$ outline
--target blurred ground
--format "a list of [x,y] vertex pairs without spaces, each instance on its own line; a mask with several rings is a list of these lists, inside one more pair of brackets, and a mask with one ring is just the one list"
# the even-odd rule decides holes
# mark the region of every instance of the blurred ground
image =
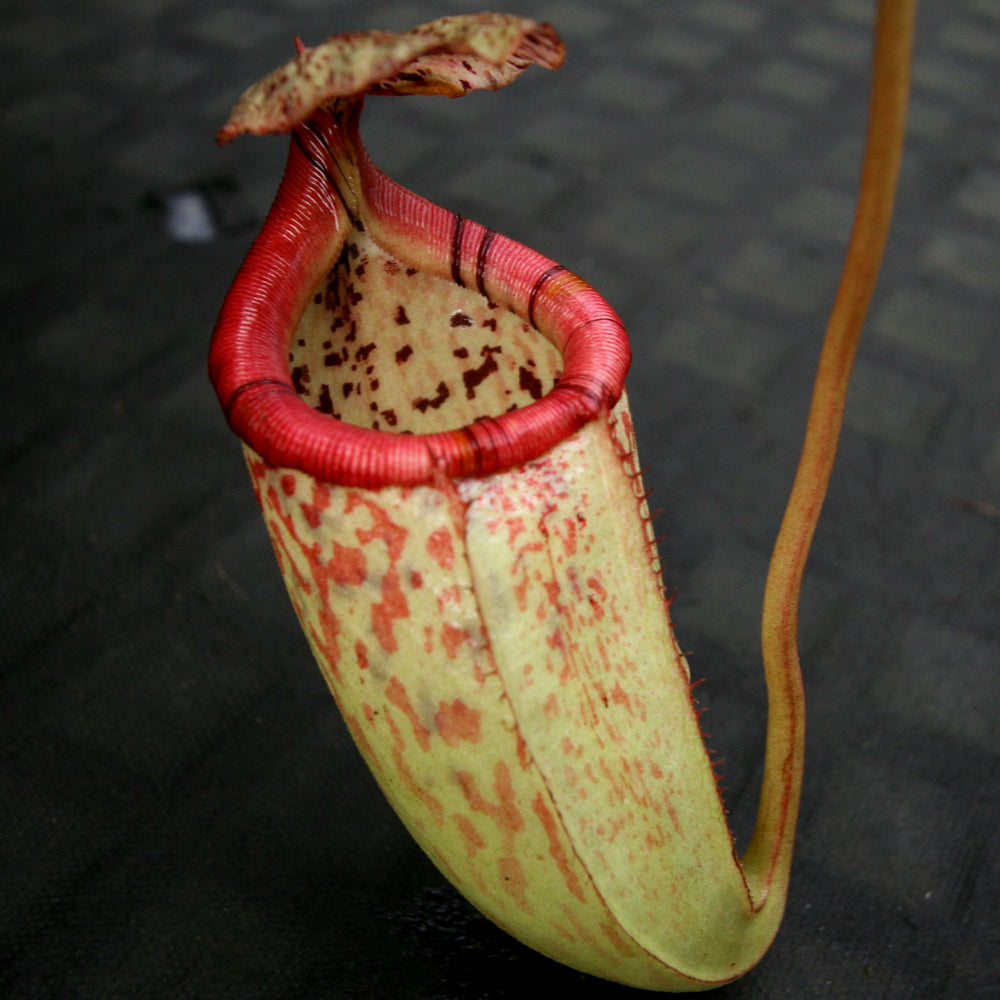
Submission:
[[[1,338],[0,602],[0,993],[9,998],[511,998],[534,989],[599,998],[628,994],[527,953],[457,898],[407,837],[359,762],[293,618],[239,456],[204,374],[213,316],[278,184],[286,141],[243,139],[220,151],[212,136],[243,88],[288,57],[296,33],[313,45],[334,30],[409,25],[479,4],[144,0],[7,0],[0,15]],[[629,385],[659,528],[678,635],[691,658],[739,835],[749,834],[761,753],[763,705],[756,632],[766,562],[798,451],[813,366],[848,235],[864,125],[871,3],[854,0],[534,1],[507,8],[555,22],[570,50],[561,73],[530,72],[507,91],[464,98],[368,102],[365,130],[376,162],[409,187],[557,258],[599,287],[627,321],[637,357]],[[788,916],[768,958],[719,997],[983,998],[1000,993],[1000,731],[1000,1],[925,0],[920,16],[911,125],[897,220],[857,371],[838,468],[807,576],[802,641],[810,715],[808,772]]]

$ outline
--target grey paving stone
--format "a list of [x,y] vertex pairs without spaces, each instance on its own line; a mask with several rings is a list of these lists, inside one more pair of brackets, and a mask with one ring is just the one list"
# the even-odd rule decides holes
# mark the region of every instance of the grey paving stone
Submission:
[[120,109],[109,101],[99,102],[74,88],[67,87],[34,93],[15,100],[5,108],[0,116],[4,127],[24,138],[41,139],[52,142],[65,149],[72,142],[89,140],[116,124],[120,117]]
[[537,120],[528,118],[517,133],[518,145],[532,153],[541,154],[559,163],[561,170],[589,176],[599,183],[608,166],[613,166],[618,158],[615,151],[635,142],[635,129],[631,120],[615,115],[608,115],[596,123],[592,111],[585,109],[568,109],[554,120],[547,120],[541,127]]
[[589,74],[583,90],[592,102],[626,113],[648,115],[662,115],[677,96],[680,90],[679,82],[667,79],[651,80],[648,72],[604,68]]
[[687,16],[694,22],[732,34],[748,34],[757,30],[762,26],[769,13],[769,7],[765,4],[741,3],[736,0],[702,0],[687,7]]
[[994,442],[993,447],[986,452],[984,459],[984,465],[986,473],[990,476],[993,482],[1000,488],[1000,435],[997,435],[996,441]]
[[771,385],[789,346],[786,338],[765,327],[748,324],[746,320],[719,306],[696,301],[680,308],[677,316],[672,316],[653,348],[656,355],[697,372],[704,377],[722,381],[749,392],[759,392],[763,387]]
[[131,47],[124,51],[111,53],[97,69],[98,79],[111,88],[139,91],[160,96],[172,94],[204,78],[207,70],[202,60],[189,53],[164,51],[161,46],[145,42]]
[[672,197],[692,199],[696,201],[722,205],[729,204],[736,198],[752,176],[752,167],[735,159],[727,152],[701,144],[683,142],[669,146],[661,155],[653,157],[646,175],[651,185],[669,191]]
[[783,109],[767,105],[761,102],[735,96],[724,98],[708,111],[704,120],[704,129],[715,137],[742,148],[760,153],[769,153],[777,158],[789,143],[795,124],[795,118]]
[[911,375],[907,377],[887,366],[862,358],[857,361],[851,387],[850,403],[845,419],[847,425],[857,433],[899,446],[915,454],[923,452],[938,429],[950,401],[948,390],[929,381],[922,382]]
[[771,239],[752,239],[743,245],[735,256],[722,270],[721,278],[725,286],[732,291],[760,300],[794,313],[813,313],[831,298],[833,287],[829,270],[823,261],[807,256]]
[[638,271],[657,270],[675,254],[696,240],[703,222],[691,211],[668,213],[650,210],[649,201],[634,189],[630,192],[613,187],[604,193],[600,203],[582,224],[589,242],[601,256],[635,267]]
[[[559,27],[559,33],[569,45],[569,58],[573,59],[573,50],[576,43],[582,46],[592,45],[594,40],[614,33],[619,21],[627,19],[628,13],[621,10],[615,11],[601,6],[593,5],[582,6],[570,0],[547,0],[542,11],[541,5],[534,16],[525,11],[526,15],[542,18]],[[579,52],[575,58],[580,58]]]
[[800,190],[777,205],[773,213],[774,222],[808,236],[822,240],[833,240],[845,247],[849,237],[854,214],[855,192],[809,187]]
[[565,183],[556,171],[524,162],[521,158],[498,156],[473,164],[452,186],[457,203],[483,205],[500,226],[501,218],[510,208],[513,201],[533,215],[558,196]]
[[96,6],[116,16],[122,16],[132,19],[138,19],[145,18],[153,20],[182,11],[187,4],[182,0],[122,0],[95,0]]
[[984,17],[988,17],[1000,20],[1000,2],[997,0],[970,0],[969,8],[977,14]]
[[283,19],[263,14],[258,10],[221,7],[223,8],[205,8],[189,19],[190,30],[195,40],[211,42],[222,46],[243,47],[256,47],[282,35]]
[[[104,388],[112,387],[138,366],[151,362],[167,345],[172,332],[165,328],[144,330],[142,336],[137,336],[135,320],[111,303],[87,298],[77,308],[40,328],[29,348],[31,357],[40,370],[54,363],[86,374],[89,384]],[[95,351],[93,336],[96,330],[101,331],[106,349]]]
[[652,34],[639,39],[638,44],[643,54],[653,59],[682,68],[691,72],[703,72],[723,56],[726,50],[726,42],[710,34],[674,27],[670,32]]
[[818,105],[828,100],[833,93],[837,84],[835,76],[825,70],[801,62],[785,59],[774,59],[763,64],[754,77],[755,86],[763,92],[796,103],[811,105]]
[[930,270],[948,277],[970,289],[990,293],[995,292],[1000,275],[996,267],[1000,248],[1000,241],[992,236],[952,230],[939,232],[932,237],[922,252],[922,263]]
[[870,324],[871,333],[897,342],[907,349],[964,370],[972,370],[981,364],[989,364],[991,353],[995,348],[1000,319],[983,314],[982,310],[956,296],[919,288],[907,287],[892,291],[874,308]]
[[[960,742],[969,741],[988,754],[993,753],[1000,737],[1000,709],[997,686],[988,677],[1000,653],[997,644],[944,624],[928,621],[924,623],[913,623],[896,641],[895,657],[907,665],[905,673],[882,666],[880,675],[887,701],[898,714],[916,718],[931,731],[943,733]],[[976,673],[982,683],[957,685],[940,664],[956,661],[981,664],[981,670]]]
[[27,54],[33,54],[37,60],[46,60],[46,65],[51,66],[50,60],[64,60],[80,53],[85,58],[87,49],[100,41],[105,31],[99,20],[83,16],[83,10],[78,7],[75,15],[66,12],[35,7],[22,11],[13,11],[6,17],[0,37],[0,46]]
[[864,146],[862,137],[858,135],[851,135],[833,143],[826,149],[824,159],[824,170],[835,181],[840,184],[854,186],[859,182]]
[[871,47],[870,34],[860,26],[854,27],[843,24],[815,22],[804,26],[791,37],[791,47],[803,57],[836,67],[863,67],[869,58]]
[[981,21],[974,21],[962,18],[957,18],[943,25],[940,38],[944,47],[961,55],[983,61],[988,67],[994,63],[995,55],[1000,43],[1000,31],[993,27],[984,25]]
[[[909,906],[918,911],[933,901],[955,902],[955,887],[950,871],[969,832],[968,817],[955,814],[948,792],[935,781],[915,779],[901,789],[893,780],[893,769],[889,761],[880,759],[861,746],[846,748],[838,754],[837,776],[831,779],[825,802],[816,816],[817,827],[824,830],[832,842],[827,862],[846,879],[859,880],[877,894],[880,887],[893,883],[905,886],[903,894]],[[869,838],[847,835],[847,831],[870,823],[875,798],[887,798],[893,803],[879,830],[871,829],[870,834],[877,835],[884,847],[877,866],[863,864],[858,854],[861,842]],[[940,864],[918,871],[907,870],[904,859],[914,848],[940,858]],[[920,815],[938,817],[934,830],[916,821]],[[850,785],[862,778],[865,791],[861,796]]]
[[834,0],[829,5],[829,11],[842,19],[860,24],[870,29],[873,18],[873,6],[866,0]]
[[954,126],[954,112],[936,103],[925,101],[916,96],[911,98],[908,119],[908,131],[911,141],[916,137],[932,141],[943,141]]
[[976,169],[959,189],[956,195],[957,204],[964,210],[974,215],[995,222],[1000,222],[1000,167]]
[[913,70],[914,93],[919,94],[931,94],[937,97],[945,97],[958,102],[971,99],[975,102],[985,86],[989,71],[976,64],[969,64],[948,53],[915,55]]

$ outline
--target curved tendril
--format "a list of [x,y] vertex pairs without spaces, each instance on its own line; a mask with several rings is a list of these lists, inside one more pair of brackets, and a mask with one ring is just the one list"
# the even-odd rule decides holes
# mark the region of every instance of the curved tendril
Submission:
[[762,647],[769,702],[765,767],[755,832],[742,862],[756,910],[772,896],[782,902],[786,892],[804,761],[804,699],[797,647],[798,607],[805,564],[834,463],[851,370],[888,235],[904,141],[916,0],[880,0],[877,13],[868,131],[856,214],[844,268],[821,351],[802,453],[769,568],[762,613]]

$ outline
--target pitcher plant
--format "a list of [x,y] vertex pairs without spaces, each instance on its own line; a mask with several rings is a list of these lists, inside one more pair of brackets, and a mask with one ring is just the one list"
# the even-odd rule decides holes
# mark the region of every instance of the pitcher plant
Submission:
[[881,0],[876,31],[872,107],[857,218],[822,354],[802,457],[771,565],[763,613],[763,654],[769,701],[765,767],[756,828],[746,852],[738,858],[691,696],[690,672],[672,633],[623,384],[631,355],[621,320],[594,290],[555,261],[401,188],[370,162],[358,130],[365,95],[445,94],[503,87],[533,63],[554,70],[563,60],[563,45],[549,24],[492,13],[442,18],[401,34],[377,31],[335,36],[296,57],[246,92],[218,136],[223,143],[243,132],[292,134],[287,165],[275,202],[225,300],[211,346],[210,374],[231,427],[243,442],[250,474],[296,614],[358,748],[397,813],[436,865],[483,913],[524,943],[576,969],[634,986],[660,990],[704,990],[736,979],[760,960],[776,933],[785,905],[803,768],[804,706],[796,643],[799,591],[807,553],[831,471],[851,364],[888,229],[903,136],[914,3]]

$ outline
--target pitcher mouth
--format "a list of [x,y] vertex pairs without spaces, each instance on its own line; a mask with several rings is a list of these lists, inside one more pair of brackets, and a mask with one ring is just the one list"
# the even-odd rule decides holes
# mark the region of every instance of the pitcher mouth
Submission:
[[[433,204],[396,184],[370,162],[358,132],[360,101],[340,115],[320,110],[293,132],[286,171],[273,206],[222,307],[210,351],[210,375],[232,430],[271,466],[298,469],[321,481],[368,488],[425,484],[442,475],[453,478],[491,474],[532,461],[613,406],[621,395],[631,353],[621,321],[600,294],[562,266],[498,233]],[[418,330],[409,312],[426,314]],[[424,372],[425,384],[410,381],[416,372]]]

